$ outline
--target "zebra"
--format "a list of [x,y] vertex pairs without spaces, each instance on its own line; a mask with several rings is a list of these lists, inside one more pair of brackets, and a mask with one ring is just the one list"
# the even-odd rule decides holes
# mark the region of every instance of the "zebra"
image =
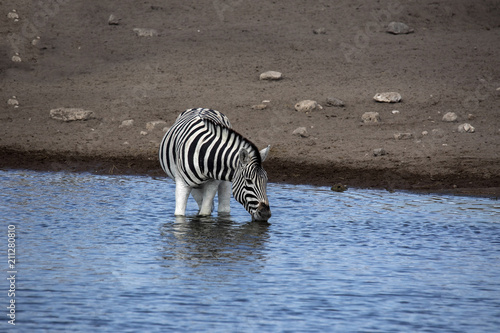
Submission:
[[193,108],[182,112],[162,139],[159,149],[159,160],[162,168],[176,183],[175,197],[176,201],[175,215],[184,217],[189,194],[193,196],[199,207],[198,215],[204,216],[212,213],[215,194],[218,192],[218,214],[230,213],[230,204],[231,188],[234,197],[250,214],[253,221],[266,221],[272,216],[266,192],[268,177],[261,164],[266,158],[270,149],[270,145],[260,151],[253,143],[232,129],[229,119],[223,114],[215,110],[204,108]]

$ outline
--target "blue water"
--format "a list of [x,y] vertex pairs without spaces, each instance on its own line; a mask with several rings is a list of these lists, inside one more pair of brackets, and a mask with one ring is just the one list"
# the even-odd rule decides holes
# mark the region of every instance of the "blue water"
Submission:
[[7,225],[14,225],[16,232],[16,326],[8,325],[8,281],[4,278],[0,284],[0,331],[27,332],[354,332],[500,332],[500,203],[494,199],[413,194],[409,193],[351,189],[342,193],[331,192],[327,187],[269,184],[268,191],[273,215],[269,224],[250,222],[250,215],[234,201],[230,217],[195,218],[196,204],[190,201],[187,218],[174,218],[174,184],[170,179],[133,176],[101,176],[77,173],[44,173],[20,170],[0,171],[1,247],[3,277],[7,277]]

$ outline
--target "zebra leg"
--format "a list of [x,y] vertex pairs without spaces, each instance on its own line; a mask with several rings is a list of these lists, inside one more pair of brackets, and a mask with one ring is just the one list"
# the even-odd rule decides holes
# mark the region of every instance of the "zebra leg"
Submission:
[[185,214],[187,203],[188,198],[191,191],[191,187],[190,187],[183,182],[181,181],[177,181],[176,184],[175,196],[176,202],[175,215],[178,216],[185,216]]
[[220,181],[214,180],[206,182],[203,186],[203,200],[202,204],[200,208],[199,215],[211,215],[213,208],[213,203]]
[[230,200],[232,188],[232,185],[230,181],[223,181],[219,184],[218,189],[218,213],[230,213]]
[[191,194],[197,203],[199,208],[200,210],[202,205],[203,199],[203,188],[193,188],[191,192]]

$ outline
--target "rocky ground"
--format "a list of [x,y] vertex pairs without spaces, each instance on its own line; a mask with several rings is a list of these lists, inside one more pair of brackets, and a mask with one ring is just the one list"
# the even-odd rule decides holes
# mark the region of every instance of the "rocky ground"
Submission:
[[[251,139],[258,146],[272,145],[271,157],[264,163],[271,181],[331,185],[342,182],[348,186],[447,192],[498,196],[500,185],[500,1],[445,0],[441,1],[292,1],[281,2],[233,0],[193,1],[119,1],[47,0],[43,1],[1,0],[0,43],[0,167],[128,173],[162,174],[157,158],[157,149],[166,127],[170,126],[181,111],[194,107],[214,108],[226,114],[236,130]],[[89,111],[87,120],[66,121],[52,109],[77,108]],[[397,92],[402,100],[394,103],[377,102],[373,98],[377,93]],[[260,74],[274,70],[283,74],[280,80],[260,80]],[[311,99],[313,107],[301,112],[297,103]],[[465,124],[469,131],[458,131]]]

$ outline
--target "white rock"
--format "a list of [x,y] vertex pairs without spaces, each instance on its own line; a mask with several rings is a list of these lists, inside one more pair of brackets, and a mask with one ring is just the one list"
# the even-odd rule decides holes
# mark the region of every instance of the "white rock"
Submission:
[[395,103],[400,102],[402,98],[400,94],[396,92],[386,92],[382,93],[377,93],[373,98],[374,100],[378,102]]
[[426,136],[430,133],[427,131],[423,131],[422,134],[422,136]]
[[13,96],[12,98],[8,99],[7,104],[13,106],[18,106],[19,104],[18,100]]
[[377,123],[381,121],[381,120],[380,116],[378,112],[366,112],[362,115],[361,120],[365,123]]
[[458,126],[458,131],[461,133],[473,133],[475,132],[475,128],[473,126],[468,123],[465,123]]
[[145,136],[146,135],[149,133],[145,131],[141,131],[140,134],[141,135]]
[[282,79],[282,74],[281,72],[273,71],[268,71],[261,74],[260,75],[260,80],[278,80]]
[[390,112],[393,114],[400,114],[400,111],[398,110],[394,110]]
[[404,23],[400,22],[390,22],[388,25],[386,32],[394,34],[407,34],[412,33],[415,31],[414,30]]
[[141,28],[134,28],[133,31],[140,37],[154,37],[159,35],[157,30],[153,29]]
[[122,121],[121,126],[120,124],[119,128],[129,127],[133,125],[134,124],[134,120],[132,119],[128,119],[130,120],[126,120]]
[[164,126],[168,124],[165,121],[161,120],[157,120],[155,121],[151,121],[146,124],[146,128],[148,131],[152,131],[156,126],[160,125]]
[[308,137],[307,129],[304,127],[299,127],[293,131],[292,134],[298,136],[304,137]]
[[7,16],[9,19],[13,19],[15,20],[19,19],[19,16],[15,10],[12,11],[7,14]]
[[67,122],[71,121],[84,120],[82,121],[88,120],[94,118],[94,111],[85,110],[80,108],[58,108],[50,110],[50,117],[53,119],[62,121]]
[[119,21],[121,21],[113,14],[111,14],[108,19],[108,24],[111,25],[119,25]]
[[398,140],[406,140],[414,138],[412,133],[395,133],[394,136],[395,139]]
[[296,111],[305,112],[307,113],[314,110],[321,110],[324,108],[315,101],[311,100],[303,100],[295,104],[295,109]]
[[456,113],[452,112],[448,112],[443,116],[442,121],[447,122],[452,122],[456,121],[458,117]]
[[12,56],[11,60],[14,62],[21,62],[22,60],[20,56],[16,53],[16,55]]

